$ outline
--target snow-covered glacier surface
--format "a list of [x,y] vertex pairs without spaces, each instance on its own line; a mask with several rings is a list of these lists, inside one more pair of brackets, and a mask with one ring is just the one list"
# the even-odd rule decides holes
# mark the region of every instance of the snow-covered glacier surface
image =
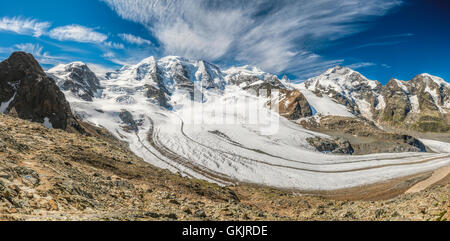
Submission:
[[[394,178],[436,169],[450,164],[448,144],[434,141],[426,142],[435,149],[437,153],[412,153],[378,154],[359,156],[328,155],[318,152],[307,143],[306,138],[325,135],[309,131],[264,107],[266,101],[250,94],[233,85],[223,85],[223,88],[209,90],[203,93],[204,101],[192,103],[188,94],[176,88],[168,75],[163,81],[170,85],[173,93],[170,100],[171,109],[163,108],[148,100],[145,87],[149,82],[141,80],[146,76],[132,67],[128,67],[114,78],[100,80],[103,90],[101,98],[96,98],[91,102],[84,101],[69,92],[65,93],[74,111],[86,121],[106,128],[118,138],[129,143],[131,150],[153,165],[173,171],[189,177],[198,178],[225,185],[241,183],[255,183],[276,187],[303,190],[334,190],[379,182]],[[351,116],[343,107],[327,109],[328,99],[312,101],[315,108],[324,113],[333,111],[340,115]],[[125,110],[131,114],[136,128],[131,130],[120,116]],[[222,86],[223,77],[217,75],[214,81]],[[193,71],[205,72],[204,66],[200,66]],[[154,62],[150,59],[147,67],[152,70]],[[141,78],[134,78],[132,72],[140,74]],[[169,69],[170,63],[164,63]],[[258,110],[254,114],[251,110]],[[117,101],[125,99],[130,101]]]

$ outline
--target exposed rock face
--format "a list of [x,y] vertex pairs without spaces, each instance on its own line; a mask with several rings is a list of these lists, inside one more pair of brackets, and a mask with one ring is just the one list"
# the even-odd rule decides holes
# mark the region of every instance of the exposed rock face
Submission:
[[286,90],[281,90],[280,101],[278,102],[280,115],[287,118],[291,120],[297,120],[305,117],[309,117],[313,115],[313,112],[310,105],[304,95],[300,91],[296,90]]
[[65,65],[59,65],[47,71],[48,74],[56,80],[57,84],[61,90],[65,91],[69,91],[75,95],[86,101],[92,101],[95,96],[98,95],[101,89],[99,80],[95,74],[89,68],[86,64],[79,62],[76,62]]
[[167,107],[169,106],[167,102],[166,93],[159,88],[149,85],[147,85],[147,98],[148,98],[153,101],[160,105],[160,106],[168,108]]
[[354,150],[350,142],[341,138],[333,139],[329,139],[318,137],[314,137],[316,138],[308,138],[307,141],[319,151],[328,154],[328,153],[337,154],[345,154],[350,155],[354,153]]
[[268,107],[279,112],[280,115],[287,118],[291,120],[297,120],[301,118],[312,116],[313,112],[311,107],[304,95],[298,90],[292,90],[285,87],[276,77],[275,81],[265,82],[258,82],[249,85],[243,88],[251,93],[255,94],[256,96],[260,96],[265,97],[269,99],[268,103]]
[[[354,152],[352,154],[361,155],[376,153],[390,153],[413,152],[427,152],[428,150],[426,146],[419,140],[411,136],[387,132],[380,129],[372,123],[361,119],[356,118],[332,116],[326,116],[317,120],[313,118],[305,119],[301,121],[301,125],[310,130],[321,132],[348,140]],[[310,143],[319,150],[318,145]],[[316,141],[320,143],[321,139]]]
[[52,79],[48,77],[39,64],[32,55],[22,52],[15,52],[6,60],[0,63],[0,101],[2,104],[2,112],[17,116],[23,119],[29,120],[36,122],[51,124],[51,127],[66,130],[74,129],[78,131],[82,132],[82,128],[72,114],[69,104],[66,100],[64,95]]
[[399,81],[393,79],[382,89],[382,95],[384,99],[385,103],[385,108],[380,112],[382,113],[381,120],[388,123],[399,123],[404,121],[412,108],[411,103],[408,96],[406,92],[404,92]]
[[138,126],[137,122],[133,119],[133,116],[129,111],[125,110],[121,110],[120,114],[119,112],[119,117],[124,124],[126,125],[122,127],[122,128],[127,131],[134,132],[138,131]]
[[281,81],[277,76],[262,72],[260,69],[248,67],[242,68],[236,68],[227,71],[227,78],[230,83],[239,86],[243,89],[254,95],[267,98],[269,99],[268,103],[268,107],[279,112],[282,116],[292,120],[297,120],[301,118],[308,117],[313,115],[312,109],[304,95],[300,91],[292,89],[288,86],[289,80],[285,75]]
[[449,97],[450,89],[450,85],[440,78],[425,74],[421,74],[409,81],[403,81],[392,79],[383,89],[383,97],[386,104],[386,107],[378,112],[378,116],[379,120],[398,127],[409,128],[419,131],[426,132],[446,132],[450,131],[449,110],[450,102]]

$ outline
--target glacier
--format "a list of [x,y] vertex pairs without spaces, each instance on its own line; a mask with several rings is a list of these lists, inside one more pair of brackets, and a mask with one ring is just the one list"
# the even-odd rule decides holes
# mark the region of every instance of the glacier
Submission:
[[[278,114],[265,106],[267,99],[250,94],[241,87],[250,83],[235,82],[241,76],[254,76],[269,82],[273,76],[256,68],[248,66],[222,71],[217,67],[204,61],[194,61],[174,56],[158,59],[152,57],[144,60],[136,65],[126,66],[100,79],[101,95],[94,97],[92,102],[84,100],[70,91],[64,92],[74,112],[85,121],[106,128],[119,139],[128,143],[132,151],[151,164],[188,177],[197,178],[224,185],[236,185],[240,183],[252,183],[274,187],[298,190],[334,190],[370,184],[433,170],[450,164],[450,150],[448,143],[424,140],[437,153],[388,153],[357,156],[327,155],[317,151],[305,139],[312,137],[327,137],[327,135],[310,131]],[[323,115],[355,116],[346,107],[335,102],[326,96],[320,98],[312,94],[313,89],[304,85],[296,85],[283,82],[287,87],[300,89],[317,113]],[[163,91],[171,108],[166,108],[149,100],[147,93],[149,85]],[[129,131],[120,117],[122,111],[129,111],[137,125],[136,131]],[[329,84],[349,95],[355,95],[341,79],[331,78]],[[185,89],[187,85],[197,86],[202,89],[201,96],[202,101],[192,101],[190,92]],[[368,88],[377,88],[377,83],[367,80]],[[257,110],[255,115],[249,114],[251,110]]]

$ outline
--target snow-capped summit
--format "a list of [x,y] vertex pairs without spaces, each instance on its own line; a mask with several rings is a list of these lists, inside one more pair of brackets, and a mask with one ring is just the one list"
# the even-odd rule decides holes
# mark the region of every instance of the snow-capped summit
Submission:
[[309,79],[305,83],[305,87],[313,91],[318,89],[325,90],[334,91],[348,96],[351,92],[363,90],[373,90],[381,87],[381,85],[378,81],[370,80],[368,79],[358,72],[346,67],[337,66],[328,70],[320,76]]
[[369,119],[373,118],[371,105],[375,104],[378,97],[379,97],[382,86],[378,81],[370,80],[368,79],[358,72],[346,67],[337,66],[328,70],[319,76],[309,79],[300,86],[315,93],[319,93],[333,99],[340,104],[345,106],[349,109],[351,113],[362,116]]
[[257,76],[261,78],[265,78],[263,77],[268,74],[257,67],[256,66],[244,65],[245,66],[236,67],[232,67],[223,71],[229,76],[244,75],[251,76]]
[[260,68],[254,66],[247,65],[239,67],[232,67],[228,69],[223,71],[226,75],[227,83],[239,86],[244,88],[267,85],[286,89],[290,89],[290,85],[285,81],[281,81],[276,75],[262,71]]
[[223,89],[225,86],[225,80],[223,74],[218,67],[203,60],[190,60],[185,58],[174,56],[171,56],[160,59],[158,62],[158,67],[162,74],[163,79],[172,84],[169,89],[175,90],[177,88],[191,88],[195,85],[201,86],[207,89]]
[[54,79],[61,90],[66,91],[70,91],[74,95],[87,101],[91,101],[95,97],[99,97],[101,88],[99,80],[95,74],[90,69],[87,65],[81,62],[73,62],[68,64],[62,64],[58,65],[53,68],[48,70],[47,74]]
[[434,83],[440,86],[450,87],[450,83],[447,82],[443,79],[439,77],[435,76],[425,73],[417,76],[416,78],[418,77],[425,81],[433,82]]
[[184,88],[193,88],[195,84],[201,83],[204,88],[212,88],[223,89],[225,84],[223,75],[218,67],[201,60],[195,61],[176,56],[168,56],[158,60],[154,57],[147,58],[135,65],[125,67],[113,73],[109,73],[107,77],[110,80],[124,80],[141,82],[159,89],[169,94],[173,94],[177,89]]

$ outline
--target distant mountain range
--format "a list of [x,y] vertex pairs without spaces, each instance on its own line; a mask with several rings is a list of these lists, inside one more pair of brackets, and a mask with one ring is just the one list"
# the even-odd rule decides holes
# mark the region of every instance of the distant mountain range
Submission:
[[[181,91],[186,91],[193,95],[195,85],[200,83],[205,90],[213,89],[223,91],[227,85],[235,85],[245,90],[252,90],[258,95],[260,89],[275,89],[282,90],[284,96],[290,96],[290,100],[285,100],[280,105],[281,114],[293,120],[315,115],[338,115],[361,117],[380,125],[423,132],[450,132],[450,84],[441,78],[427,74],[421,74],[409,81],[403,81],[391,79],[387,85],[383,86],[377,81],[369,80],[361,74],[349,68],[337,67],[328,70],[320,76],[312,78],[301,84],[292,84],[287,77],[280,80],[276,75],[264,72],[255,67],[248,66],[231,68],[223,71],[218,67],[205,61],[196,61],[174,56],[170,56],[157,60],[152,56],[133,66],[126,66],[115,72],[107,74],[106,79],[117,82],[124,81],[123,88],[130,84],[136,87],[146,88],[148,98],[164,107],[169,107],[172,97]],[[59,65],[46,72],[55,79],[62,90],[69,90],[75,95],[87,101],[99,96],[99,92],[102,88],[96,75],[83,63],[77,62],[66,65]],[[320,106],[320,102],[327,103],[328,98],[338,105],[333,112],[314,111],[314,105],[320,110],[327,107]],[[131,95],[120,96],[117,101],[135,101]]]

